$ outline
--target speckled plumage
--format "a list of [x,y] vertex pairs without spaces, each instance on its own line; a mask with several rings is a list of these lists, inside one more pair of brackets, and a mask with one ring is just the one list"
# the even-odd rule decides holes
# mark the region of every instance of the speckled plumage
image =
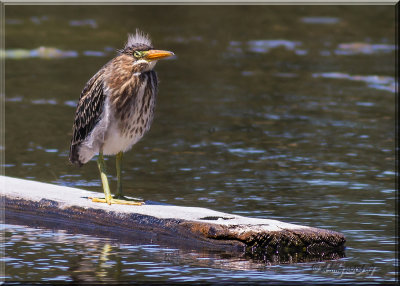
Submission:
[[130,36],[127,43],[117,56],[105,65],[88,81],[81,94],[76,110],[69,158],[71,162],[80,165],[87,163],[91,158],[101,151],[106,155],[112,155],[129,150],[149,130],[153,117],[158,85],[157,75],[153,69],[156,61],[149,62],[132,56],[135,51],[149,51],[152,47],[149,38],[137,32],[136,36]]

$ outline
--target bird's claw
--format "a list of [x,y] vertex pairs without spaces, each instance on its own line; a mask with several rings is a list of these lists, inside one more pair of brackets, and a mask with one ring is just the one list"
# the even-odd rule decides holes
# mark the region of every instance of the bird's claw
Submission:
[[112,198],[112,199],[108,201],[104,198],[98,198],[90,197],[88,198],[92,200],[92,202],[103,203],[108,203],[109,205],[114,204],[131,205],[136,205],[140,206],[145,204],[146,203],[142,201],[140,202],[136,202],[127,200],[117,199]]

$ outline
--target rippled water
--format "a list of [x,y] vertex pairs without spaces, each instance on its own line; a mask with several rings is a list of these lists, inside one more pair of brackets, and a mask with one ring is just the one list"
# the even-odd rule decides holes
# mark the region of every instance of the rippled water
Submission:
[[201,253],[154,244],[144,244],[138,245],[122,243],[116,240],[100,238],[81,234],[71,234],[64,231],[56,231],[26,227],[18,225],[5,225],[6,245],[6,256],[4,257],[7,267],[6,279],[37,281],[122,281],[130,280],[139,281],[160,281],[179,282],[202,281],[224,281],[228,280],[247,281],[262,281],[266,280],[289,281],[325,281],[329,279],[340,279],[341,282],[352,281],[355,274],[360,280],[371,281],[379,277],[376,272],[376,268],[366,268],[356,273],[348,273],[322,271],[318,269],[330,264],[333,271],[345,265],[345,259],[341,261],[325,263],[308,263],[288,265],[267,265],[246,259],[231,257],[227,254]]
[[[343,267],[362,265],[377,267],[371,272],[340,274],[313,270],[313,264],[281,265],[263,265],[244,259],[206,252],[200,253],[150,244],[124,243],[115,239],[75,233],[70,230],[41,228],[15,219],[4,226],[6,237],[6,280],[157,280],[180,281],[233,279],[238,280],[358,281],[393,280],[395,257],[395,77],[394,6],[73,6],[6,6],[6,50],[0,55],[6,59],[6,106],[5,175],[100,191],[101,185],[94,161],[81,168],[69,165],[67,159],[76,102],[85,83],[125,43],[127,33],[138,27],[152,34],[156,48],[172,50],[178,55],[174,60],[160,62],[156,67],[160,80],[160,90],[154,123],[149,134],[124,157],[123,176],[125,192],[131,195],[178,205],[197,206],[254,217],[270,218],[343,232],[347,239],[346,257],[336,262]],[[114,158],[107,158],[112,186],[116,186]]]

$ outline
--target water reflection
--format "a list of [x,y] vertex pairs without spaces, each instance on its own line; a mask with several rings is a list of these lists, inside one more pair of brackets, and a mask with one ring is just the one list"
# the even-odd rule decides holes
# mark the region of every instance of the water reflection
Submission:
[[[1,56],[7,59],[19,59],[32,58],[55,59],[77,57],[79,57],[79,52],[70,50],[68,51],[61,50],[53,47],[40,47],[32,50],[18,49],[13,49],[2,51],[0,51]],[[109,49],[104,49],[107,51],[83,51],[81,54],[84,56],[104,57],[108,55]]]
[[246,51],[257,53],[267,53],[272,50],[282,48],[288,51],[294,51],[298,55],[303,55],[307,54],[307,51],[302,49],[296,48],[301,46],[302,44],[301,42],[285,40],[283,39],[272,39],[270,40],[254,40],[244,43],[237,41],[231,41],[228,47],[228,51],[232,53],[242,53]]
[[[7,264],[7,274],[6,279],[11,279],[15,281],[28,279],[32,281],[54,281],[58,280],[71,281],[101,281],[146,280],[152,278],[162,279],[169,278],[183,279],[181,274],[200,273],[204,267],[225,270],[234,270],[241,271],[245,270],[260,271],[265,270],[265,264],[243,259],[231,257],[228,253],[193,252],[170,248],[155,244],[133,245],[121,243],[112,239],[100,238],[79,234],[70,234],[62,230],[51,230],[30,228],[23,226],[6,224],[2,226],[6,236],[6,254],[3,259]],[[11,249],[16,249],[15,253]]]
[[20,19],[11,19],[9,18],[5,20],[5,24],[8,25],[18,25],[23,24],[24,21]]
[[85,51],[84,50],[83,55],[87,56],[91,56],[102,57],[106,56],[106,53],[101,51]]
[[[135,245],[121,242],[113,239],[79,234],[71,234],[60,229],[53,230],[6,224],[1,227],[5,234],[5,255],[3,259],[7,264],[7,273],[6,280],[21,281],[64,281],[85,282],[106,281],[110,282],[117,281],[205,281],[211,278],[219,280],[224,279],[241,281],[264,280],[273,280],[286,281],[295,277],[303,281],[327,281],[331,279],[332,273],[314,270],[319,264],[303,264],[282,266],[276,265],[269,265],[242,258],[232,257],[229,253],[217,252],[198,252],[173,248],[156,244],[143,244]],[[362,274],[359,278],[370,280],[374,278]],[[350,275],[344,278],[352,280]],[[346,262],[338,262],[344,266]]]
[[39,25],[46,21],[48,21],[48,17],[46,16],[33,16],[31,17],[30,18],[31,22],[37,25]]
[[92,28],[97,28],[98,26],[96,20],[92,19],[86,19],[82,20],[70,20],[69,23],[70,26],[90,26]]
[[300,42],[296,42],[285,40],[253,40],[255,41],[251,41],[247,42],[248,48],[249,51],[253,52],[266,53],[270,51],[272,49],[282,47],[289,51],[293,51],[296,47],[301,45],[301,43]]
[[359,43],[344,43],[338,45],[338,49],[334,51],[338,55],[349,55],[366,54],[385,53],[389,53],[394,52],[396,48],[395,45],[381,44]]
[[301,21],[308,24],[335,24],[340,22],[340,19],[335,17],[303,17],[302,16]]
[[[337,79],[345,79],[355,81],[359,81],[367,83],[368,87],[383,90],[389,91],[395,94],[396,90],[396,83],[394,78],[389,76],[367,75],[368,76],[360,75],[350,75],[345,73],[332,72],[328,73],[314,73],[312,77],[317,77]],[[373,103],[357,103],[358,105],[369,106],[373,106]]]
[[78,53],[75,51],[65,51],[52,47],[39,47],[39,48],[31,50],[19,49],[15,49],[3,51],[1,53],[2,57],[12,59],[37,58],[46,58],[44,59],[60,58],[77,57]]

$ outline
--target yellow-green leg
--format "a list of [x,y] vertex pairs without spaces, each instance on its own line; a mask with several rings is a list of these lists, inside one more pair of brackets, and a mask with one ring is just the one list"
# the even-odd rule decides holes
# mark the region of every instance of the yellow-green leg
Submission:
[[[136,204],[140,205],[145,203],[140,199],[138,198],[133,198],[129,197],[129,198],[124,197],[122,190],[122,177],[121,179],[122,162],[123,152],[119,152],[116,156],[116,161],[117,181],[117,191],[115,197],[114,195],[114,199],[116,199],[119,201],[123,202],[127,202],[130,204]],[[133,203],[132,201],[138,201],[137,203]]]
[[99,152],[99,154],[97,162],[100,173],[100,175],[102,182],[103,189],[105,196],[105,200],[110,206],[112,198],[109,186],[107,177],[106,172],[105,164],[103,154],[102,152]]
[[122,193],[122,189],[121,172],[122,162],[123,152],[119,152],[116,156],[116,162],[117,180],[117,192],[114,198],[119,199],[125,199]]
[[117,177],[117,193],[115,197],[116,198],[112,198],[107,178],[106,173],[106,169],[104,160],[102,152],[99,152],[99,156],[97,162],[100,173],[101,178],[105,197],[104,199],[100,198],[91,198],[93,202],[100,202],[110,204],[108,205],[115,204],[138,205],[144,204],[144,202],[139,199],[133,199],[140,202],[136,202],[129,200],[125,199],[122,194],[121,173],[122,152],[118,153],[116,157]]

